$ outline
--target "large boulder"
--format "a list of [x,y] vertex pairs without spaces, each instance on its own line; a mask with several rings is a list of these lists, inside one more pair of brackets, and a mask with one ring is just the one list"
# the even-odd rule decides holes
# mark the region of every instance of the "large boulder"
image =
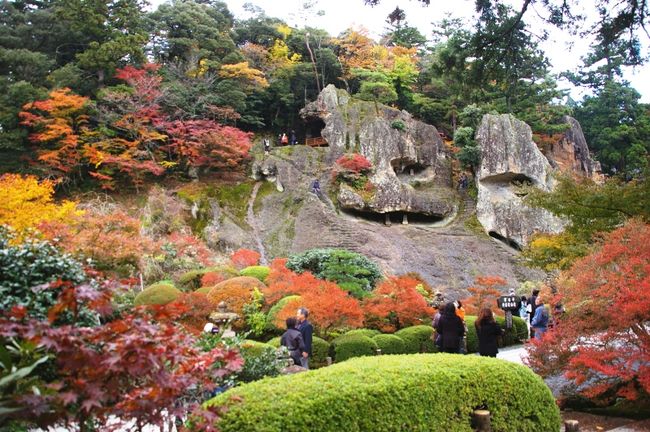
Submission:
[[436,128],[414,119],[409,113],[378,104],[353,98],[346,92],[329,85],[320,94],[317,100],[304,108],[301,114],[308,121],[315,119],[322,121],[325,125],[321,133],[329,145],[326,161],[331,164],[343,154],[356,152],[362,154],[373,164],[374,170],[369,180],[373,187],[369,193],[344,186],[339,189],[337,200],[342,209],[361,213],[381,215],[395,213],[416,214],[436,220],[445,219],[454,213],[456,206],[452,190],[451,159],[449,151],[442,141]]
[[524,203],[520,185],[527,184],[548,191],[553,187],[552,166],[533,141],[531,128],[525,123],[508,114],[498,115],[489,114],[484,116],[476,134],[476,139],[481,151],[481,158],[477,176],[478,195],[477,216],[487,233],[517,248],[524,247],[535,233],[560,233],[566,223],[544,209],[529,207]]
[[542,151],[549,161],[552,166],[562,172],[570,174],[577,179],[586,177],[600,183],[603,179],[600,163],[594,160],[591,155],[580,124],[577,120],[569,116],[564,116],[562,122],[567,125],[567,129],[560,135],[558,140],[542,147]]

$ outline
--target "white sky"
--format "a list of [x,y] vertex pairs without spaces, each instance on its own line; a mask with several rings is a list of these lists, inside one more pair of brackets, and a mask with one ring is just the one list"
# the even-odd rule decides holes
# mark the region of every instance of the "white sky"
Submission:
[[[252,3],[262,8],[268,16],[281,18],[293,27],[309,26],[327,30],[333,37],[352,26],[364,26],[375,39],[384,31],[388,14],[394,10],[397,5],[406,12],[407,22],[419,29],[421,33],[430,38],[433,22],[439,21],[449,14],[466,20],[468,28],[473,25],[474,0],[434,0],[428,7],[415,0],[382,0],[379,6],[373,7],[366,6],[362,0],[315,0],[314,11],[323,10],[324,16],[299,14],[306,0],[225,0],[229,8],[237,18],[245,18],[250,15],[242,8],[245,3]],[[580,63],[580,57],[588,51],[590,41],[555,29],[549,39],[541,45],[551,62],[553,72],[557,73],[567,70],[575,70]],[[650,102],[650,67],[641,67],[634,70],[629,67],[624,76],[642,96],[642,102]],[[536,28],[541,28],[541,22],[537,17],[537,12],[534,7],[528,10],[524,18],[534,34]],[[586,15],[595,15],[592,0],[586,0],[579,3],[585,10]],[[581,99],[581,90],[572,88],[571,94],[575,100]],[[521,6],[522,0],[508,0],[517,11]],[[644,40],[644,46],[647,52],[648,40]],[[569,88],[569,83],[561,83],[564,87]],[[153,0],[155,4],[162,0]]]

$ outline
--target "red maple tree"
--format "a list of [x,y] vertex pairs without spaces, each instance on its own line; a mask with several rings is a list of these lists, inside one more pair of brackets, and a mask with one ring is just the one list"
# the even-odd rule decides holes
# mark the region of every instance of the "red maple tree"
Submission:
[[506,285],[506,281],[502,277],[496,276],[480,276],[475,278],[475,285],[467,289],[473,295],[462,300],[463,307],[468,315],[477,315],[481,308],[485,306],[490,307],[495,314],[503,314],[503,311],[497,308],[497,299],[503,294],[502,290]]
[[230,258],[232,265],[236,268],[240,270],[247,267],[257,265],[261,256],[258,252],[248,249],[240,249],[232,253]]
[[567,311],[563,314],[555,317],[555,325],[541,341],[534,341],[529,348],[529,363],[535,370],[544,375],[561,372],[581,386],[585,396],[604,402],[620,397],[632,400],[649,397],[650,391],[650,301],[650,225],[640,221],[630,221],[625,226],[605,235],[602,243],[589,255],[579,260],[559,278],[557,301],[562,303]]
[[392,277],[384,281],[372,292],[372,296],[363,302],[363,307],[365,314],[366,327],[376,328],[384,332],[392,332],[408,326],[418,325],[431,319],[434,312],[432,308],[428,306],[426,299],[415,289],[421,282],[414,278],[407,276]]

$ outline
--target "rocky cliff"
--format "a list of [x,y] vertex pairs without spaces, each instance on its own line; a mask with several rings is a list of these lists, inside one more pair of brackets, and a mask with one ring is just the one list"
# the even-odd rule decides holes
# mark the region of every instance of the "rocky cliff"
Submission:
[[522,248],[536,232],[557,233],[563,229],[564,222],[544,209],[528,207],[523,201],[522,185],[528,185],[549,191],[553,186],[553,169],[547,159],[532,140],[532,132],[529,126],[511,115],[493,115],[489,114],[484,116],[476,134],[476,139],[481,151],[481,158],[476,180],[478,189],[477,216],[485,230],[492,236],[502,240],[514,248]]
[[301,113],[307,122],[317,118],[326,124],[321,135],[330,144],[326,159],[330,164],[345,153],[358,152],[372,162],[374,169],[369,181],[372,185],[372,194],[363,193],[350,187],[341,187],[338,192],[337,201],[340,208],[362,216],[391,215],[403,219],[403,215],[428,218],[432,222],[447,219],[457,210],[457,199],[451,190],[452,176],[450,151],[442,141],[436,128],[414,119],[409,113],[371,102],[353,99],[344,91],[329,85],[321,93],[316,101],[306,106]]

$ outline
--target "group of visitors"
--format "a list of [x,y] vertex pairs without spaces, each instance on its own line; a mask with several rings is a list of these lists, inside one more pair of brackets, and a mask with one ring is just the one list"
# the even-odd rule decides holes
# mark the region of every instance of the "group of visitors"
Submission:
[[[440,307],[434,316],[432,324],[435,330],[435,343],[442,352],[463,354],[467,353],[466,341],[467,329],[465,321],[465,311],[460,301],[449,302]],[[478,316],[474,324],[476,329],[479,345],[479,354],[482,356],[496,357],[498,350],[497,338],[503,334],[503,330],[495,320],[492,310],[488,307],[483,307],[480,311]]]
[[297,310],[296,317],[287,317],[286,324],[287,329],[281,338],[281,346],[286,347],[294,364],[309,370],[309,359],[312,355],[313,325],[308,321],[309,312],[306,308],[302,307]]
[[[441,352],[465,354],[467,352],[466,343],[467,327],[465,321],[465,311],[460,301],[445,303],[441,293],[437,291],[432,305],[436,311],[432,323],[435,330],[434,334],[435,342]],[[478,340],[478,351],[481,356],[496,357],[498,353],[498,338],[504,335],[504,330],[496,321],[491,307],[484,306],[480,310],[477,318],[474,323]],[[550,326],[549,312],[545,305],[539,290],[535,289],[530,298],[521,297],[521,305],[518,312],[520,317],[529,325],[531,338],[541,339]]]
[[289,136],[285,133],[278,135],[278,146],[293,145],[297,145],[298,141],[297,140],[296,134],[294,130],[291,130]]

